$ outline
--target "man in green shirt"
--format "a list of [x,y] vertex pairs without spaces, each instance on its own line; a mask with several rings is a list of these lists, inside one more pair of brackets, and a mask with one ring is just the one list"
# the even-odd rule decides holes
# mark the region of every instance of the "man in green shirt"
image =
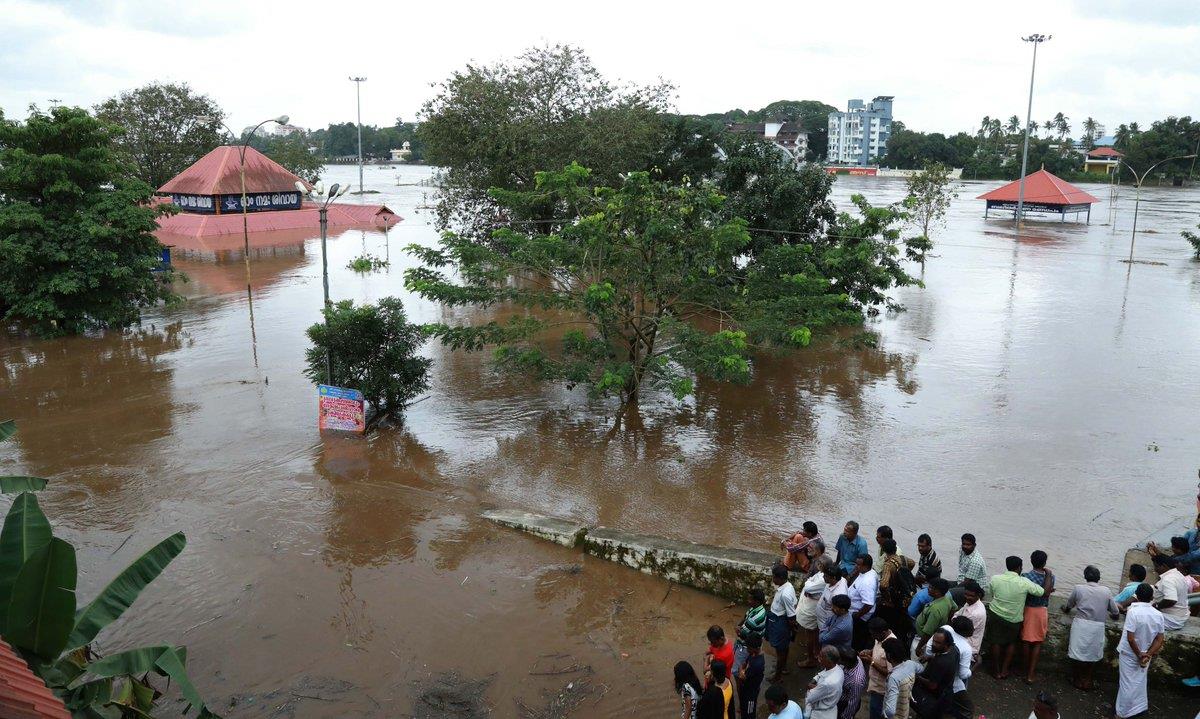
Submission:
[[1023,563],[1019,556],[1010,556],[1006,558],[1007,571],[1003,574],[992,577],[990,587],[992,599],[987,608],[987,613],[985,641],[990,648],[994,663],[994,674],[998,680],[1007,678],[1016,645],[1019,640],[1024,613],[1026,596],[1041,597],[1044,593],[1044,588],[1020,575]]
[[938,577],[929,581],[929,593],[933,601],[924,607],[916,620],[916,628],[920,639],[916,652],[916,656],[920,656],[926,644],[930,639],[940,628],[949,623],[952,616],[958,607],[949,594],[949,583],[945,578]]

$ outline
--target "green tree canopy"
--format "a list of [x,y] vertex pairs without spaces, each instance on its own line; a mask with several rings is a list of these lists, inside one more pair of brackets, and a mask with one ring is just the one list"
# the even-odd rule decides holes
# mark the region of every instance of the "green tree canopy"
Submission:
[[122,132],[116,138],[116,147],[134,176],[156,189],[224,141],[224,133],[221,124],[225,114],[216,103],[205,95],[197,94],[186,84],[159,83],[155,82],[110,98],[95,108],[97,117],[120,128]]
[[[663,113],[668,109],[674,88],[664,83],[645,87],[613,84],[604,78],[581,50],[567,45],[533,47],[511,62],[488,65],[471,65],[452,74],[424,106],[418,136],[423,140],[426,160],[444,168],[437,224],[485,239],[499,214],[489,189],[533,190],[537,172],[545,168],[561,167],[576,161],[592,169],[591,180],[601,185],[618,183],[622,172],[648,169],[661,146]],[[527,207],[528,219],[547,219],[550,207]]]
[[0,120],[0,311],[7,320],[27,323],[37,332],[48,335],[82,332],[94,328],[119,327],[138,321],[141,308],[172,297],[165,277],[159,280],[153,273],[160,260],[161,245],[151,233],[156,229],[156,217],[164,210],[151,205],[151,188],[137,178],[117,156],[109,127],[79,108],[56,107],[48,114],[34,113],[23,123]]

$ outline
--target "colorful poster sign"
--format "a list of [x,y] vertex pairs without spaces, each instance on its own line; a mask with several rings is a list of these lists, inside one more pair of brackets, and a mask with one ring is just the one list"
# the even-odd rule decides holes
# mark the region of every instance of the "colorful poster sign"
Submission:
[[362,393],[357,390],[321,384],[319,388],[318,408],[319,414],[319,430],[330,430],[356,432],[361,433],[365,431],[365,403]]

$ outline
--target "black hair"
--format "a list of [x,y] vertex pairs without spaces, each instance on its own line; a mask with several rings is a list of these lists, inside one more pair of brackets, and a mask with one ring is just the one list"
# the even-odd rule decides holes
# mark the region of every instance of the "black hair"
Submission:
[[689,685],[699,694],[703,692],[703,687],[692,665],[686,661],[678,661],[674,668],[675,686],[677,694],[683,690],[684,685]]
[[1083,574],[1085,581],[1090,582],[1099,582],[1101,577],[1100,570],[1094,566],[1090,565],[1085,568]]
[[778,705],[785,705],[789,700],[787,692],[781,684],[772,684],[766,688],[764,695],[765,700]]
[[786,580],[788,577],[788,568],[782,564],[777,564],[772,567],[772,578],[778,580]]
[[882,541],[880,545],[884,554],[891,555],[895,554],[897,550],[897,545],[895,540],[889,538]]
[[891,637],[884,641],[881,646],[889,663],[896,665],[901,663],[909,658],[908,649],[901,640],[895,637]]
[[742,641],[746,646],[755,649],[761,649],[763,638],[757,634],[750,634]]
[[1005,560],[1006,569],[1009,571],[1018,572],[1022,569],[1023,563],[1022,559],[1018,556],[1010,555]]
[[1129,572],[1130,578],[1139,582],[1144,581],[1147,575],[1147,570],[1145,566],[1137,563],[1130,565]]
[[868,628],[871,633],[882,633],[889,630],[889,626],[886,620],[878,616],[874,616],[868,623]]
[[894,534],[892,528],[887,525],[882,525],[877,528],[877,535],[885,539],[890,539],[894,538]]
[[972,543],[972,544],[976,544],[976,538],[974,534],[970,533],[964,533],[961,537],[961,541],[968,541]]
[[751,589],[749,593],[750,596],[757,606],[765,603],[765,591],[760,587],[755,586]]
[[938,591],[944,595],[949,591],[950,587],[948,580],[941,577],[937,577],[929,581],[930,588]]
[[936,635],[941,635],[943,639],[949,647],[954,647],[953,638],[951,632],[943,628],[939,628],[933,633]]
[[1157,554],[1152,557],[1153,563],[1155,567],[1165,567],[1168,569],[1176,567],[1176,562],[1173,557],[1165,556],[1167,555]]
[[984,593],[983,589],[976,580],[967,578],[963,581],[961,585],[964,590],[972,592],[982,597]]
[[960,615],[951,619],[950,624],[954,632],[965,638],[970,638],[974,633],[974,625],[970,618]]
[[811,521],[805,521],[802,526],[803,530],[814,535],[818,534],[818,527],[815,522]]
[[832,606],[840,608],[849,609],[852,603],[848,595],[840,594],[833,597],[831,601]]
[[840,646],[838,649],[843,667],[850,670],[855,664],[859,662],[859,656],[848,646]]
[[1038,692],[1035,698],[1036,702],[1044,705],[1052,710],[1057,711],[1058,709],[1058,702],[1055,696],[1047,692]]
[[1145,583],[1140,583],[1135,591],[1136,598],[1142,602],[1149,602],[1153,599],[1154,593],[1153,587]]
[[924,542],[928,543],[932,546],[932,540],[929,534],[923,533],[918,536],[917,541],[919,543]]
[[860,528],[859,522],[852,520],[846,522],[846,525],[852,527],[857,534]]
[[1175,536],[1170,539],[1172,549],[1179,554],[1187,553],[1190,548],[1188,541],[1185,537],[1179,536]]
[[862,554],[857,557],[857,560],[861,561],[863,565],[866,569],[871,569],[873,565],[873,557],[869,554]]
[[1030,554],[1030,559],[1032,567],[1036,569],[1044,569],[1048,558],[1047,553],[1041,550],[1036,550]]
[[930,580],[941,577],[942,573],[941,567],[937,565],[933,565],[925,568],[917,573],[926,578],[926,580]]
[[843,574],[840,565],[836,563],[832,563],[826,567],[823,573],[827,575],[833,576],[839,579],[843,577]]
[[716,641],[725,637],[723,629],[718,625],[712,625],[706,632],[707,639],[711,642]]
[[714,659],[710,665],[710,670],[714,683],[718,684],[726,679],[728,668],[724,661],[719,659]]

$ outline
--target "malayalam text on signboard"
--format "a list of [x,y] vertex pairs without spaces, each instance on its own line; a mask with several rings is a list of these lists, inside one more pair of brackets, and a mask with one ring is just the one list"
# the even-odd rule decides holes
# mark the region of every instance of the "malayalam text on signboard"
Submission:
[[319,430],[331,430],[355,432],[365,432],[365,405],[362,393],[357,390],[327,385],[319,385]]

